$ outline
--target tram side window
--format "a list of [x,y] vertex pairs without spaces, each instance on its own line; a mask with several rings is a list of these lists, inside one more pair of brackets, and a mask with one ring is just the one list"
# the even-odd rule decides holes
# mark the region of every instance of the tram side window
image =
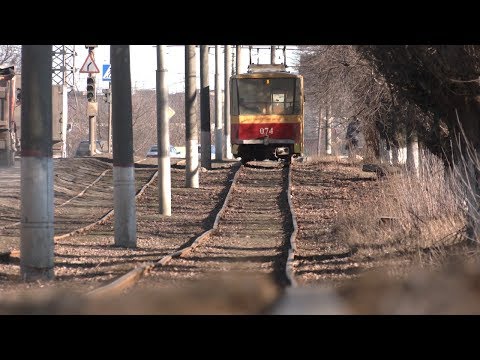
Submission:
[[238,89],[237,82],[236,80],[232,80],[230,89],[231,93],[231,104],[230,102],[231,110],[231,114],[234,115],[239,115],[239,106]]

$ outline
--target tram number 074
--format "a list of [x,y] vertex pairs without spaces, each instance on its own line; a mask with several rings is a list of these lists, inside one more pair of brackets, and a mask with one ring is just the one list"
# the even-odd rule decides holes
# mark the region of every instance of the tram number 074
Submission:
[[259,131],[261,135],[265,135],[264,136],[273,134],[273,126],[272,128],[264,127],[265,128],[260,128]]

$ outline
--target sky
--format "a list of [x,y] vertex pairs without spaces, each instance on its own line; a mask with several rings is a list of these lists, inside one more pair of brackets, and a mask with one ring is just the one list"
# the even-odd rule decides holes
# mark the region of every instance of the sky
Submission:
[[[156,45],[130,45],[130,51],[131,73],[132,88],[149,89],[155,89],[156,75]],[[185,72],[184,45],[167,45],[166,55],[167,79],[169,91],[171,93],[184,91],[184,78]],[[97,89],[108,88],[108,82],[102,80],[102,65],[110,63],[110,45],[99,45],[95,50],[95,62],[101,73],[96,75]],[[88,51],[84,45],[75,45],[76,54],[75,65],[77,71],[75,75],[77,89],[81,91],[85,90],[87,74],[77,72],[84,63],[88,55]],[[252,45],[254,50],[252,52],[252,63],[266,63],[270,63],[270,45]],[[214,47],[212,44],[209,48],[209,73],[210,87],[214,89],[215,53]],[[296,60],[296,47],[287,45],[287,65],[294,65]],[[249,51],[247,46],[242,51],[241,71],[246,72],[249,61]],[[276,63],[283,63],[283,51],[279,49],[276,52]],[[223,78],[224,68],[224,61],[223,48],[221,47],[222,52],[221,57],[220,70],[221,78]],[[199,50],[197,47],[197,81],[199,86],[199,72],[200,68],[199,59]],[[232,45],[232,54],[236,51]],[[223,90],[224,80],[221,80]],[[289,70],[294,71],[291,67]]]

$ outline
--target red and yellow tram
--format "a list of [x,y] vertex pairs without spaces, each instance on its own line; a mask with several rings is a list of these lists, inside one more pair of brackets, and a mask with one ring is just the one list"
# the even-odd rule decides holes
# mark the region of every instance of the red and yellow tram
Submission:
[[243,163],[253,160],[276,160],[281,159],[288,162],[294,157],[302,155],[304,146],[303,138],[304,126],[304,107],[303,76],[287,72],[284,64],[251,64],[247,73],[234,75],[230,78],[231,100],[231,139],[232,153],[234,157],[240,157]]

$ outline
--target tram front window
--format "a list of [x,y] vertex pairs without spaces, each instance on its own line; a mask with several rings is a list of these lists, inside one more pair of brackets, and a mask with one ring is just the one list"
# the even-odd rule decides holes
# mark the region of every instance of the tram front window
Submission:
[[237,100],[238,108],[233,105],[234,113],[238,111],[238,115],[269,115],[273,114],[278,115],[289,115],[300,114],[300,96],[299,81],[293,78],[272,78],[270,79],[236,79],[233,85],[232,98],[234,105]]

